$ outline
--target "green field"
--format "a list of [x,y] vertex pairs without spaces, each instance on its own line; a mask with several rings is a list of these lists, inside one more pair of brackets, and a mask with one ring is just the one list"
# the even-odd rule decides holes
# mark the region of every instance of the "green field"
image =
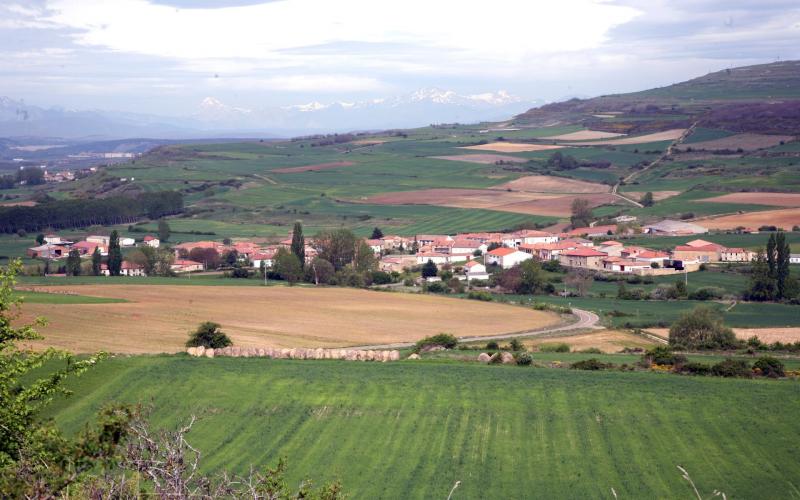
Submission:
[[50,293],[23,291],[14,292],[15,298],[21,298],[25,303],[62,305],[63,304],[95,304],[112,303],[127,302],[124,299],[97,297],[79,295]]
[[800,463],[793,438],[800,430],[800,386],[796,381],[740,380],[689,377],[655,373],[583,372],[561,369],[496,366],[435,361],[378,364],[314,361],[277,361],[262,359],[194,359],[162,356],[112,358],[70,384],[76,396],[56,402],[49,414],[66,431],[77,432],[102,405],[111,402],[142,402],[154,406],[153,421],[157,426],[174,426],[195,414],[200,418],[187,439],[202,451],[204,471],[235,470],[243,473],[251,465],[274,464],[280,456],[288,457],[290,485],[309,475],[317,482],[339,478],[351,498],[445,498],[456,480],[462,483],[452,498],[612,498],[611,487],[620,498],[691,498],[693,493],[675,466],[686,467],[705,498],[716,488],[731,498],[792,498],[800,496]]

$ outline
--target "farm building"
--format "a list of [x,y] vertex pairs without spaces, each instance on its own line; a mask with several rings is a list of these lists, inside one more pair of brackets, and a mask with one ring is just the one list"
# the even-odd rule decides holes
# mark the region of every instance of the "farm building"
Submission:
[[250,256],[251,262],[253,267],[260,269],[263,265],[268,268],[271,268],[273,265],[273,261],[276,251],[270,251],[268,252],[261,252],[255,253]]
[[379,267],[381,271],[391,272],[393,271],[402,272],[404,268],[409,268],[417,265],[417,258],[413,255],[390,255],[388,256],[384,256],[379,262]]
[[204,265],[203,263],[185,259],[178,259],[173,262],[170,267],[171,270],[177,273],[191,272],[200,271],[204,271]]
[[131,247],[135,245],[135,241],[133,238],[127,237],[120,237],[119,239],[119,243],[121,247]]
[[94,243],[102,247],[108,247],[110,243],[110,237],[101,235],[91,235],[86,237],[85,241],[90,243]]
[[564,252],[559,256],[559,260],[562,265],[569,267],[594,268],[602,268],[602,259],[609,257],[604,253],[592,248],[585,247],[581,247],[573,250],[568,250]]
[[[120,271],[120,275],[125,276],[146,276],[143,266],[127,261],[123,261],[121,265]],[[105,276],[110,276],[110,272],[106,264],[101,264],[101,274]]]
[[521,230],[503,236],[501,242],[505,246],[514,248],[523,244],[554,243],[558,241],[559,237],[554,234],[542,231],[532,230]]
[[477,261],[469,261],[464,267],[467,281],[476,280],[488,280],[489,276],[484,265]]
[[160,245],[160,240],[154,236],[148,235],[144,237],[143,242],[144,244],[153,248],[158,248]]
[[107,255],[107,246],[103,246],[102,244],[95,242],[90,242],[88,239],[85,241],[78,242],[72,245],[71,249],[77,249],[80,255],[89,255],[93,254],[96,248],[99,248],[101,255]]
[[438,265],[449,263],[466,262],[471,256],[471,254],[456,254],[433,252],[420,252],[416,254],[416,261],[418,265],[421,265],[431,261]]
[[485,254],[485,265],[497,265],[505,269],[510,268],[526,260],[533,258],[533,255],[516,249],[505,247],[497,248]]
[[664,220],[657,223],[644,226],[643,230],[645,233],[657,235],[667,235],[676,236],[708,233],[708,229],[699,225],[682,221],[670,220]]
[[48,259],[58,259],[65,256],[68,252],[68,248],[66,246],[57,244],[45,243],[45,244],[27,249],[26,255],[31,258]]
[[380,255],[384,247],[383,240],[379,239],[366,239],[366,244],[368,245],[375,255]]
[[720,261],[720,248],[715,245],[698,246],[680,245],[675,247],[672,253],[672,259],[679,260],[685,262],[697,262],[701,263],[716,262]]
[[790,264],[800,264],[800,254],[790,254],[790,259],[789,257]]
[[749,262],[753,260],[756,255],[754,252],[740,248],[725,248],[720,251],[720,261],[725,262]]

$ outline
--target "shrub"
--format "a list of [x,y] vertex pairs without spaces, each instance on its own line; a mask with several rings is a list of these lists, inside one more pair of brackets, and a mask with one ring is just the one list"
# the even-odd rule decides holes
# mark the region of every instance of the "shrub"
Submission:
[[416,350],[420,350],[427,347],[440,346],[449,349],[455,348],[458,343],[458,341],[456,337],[450,334],[441,333],[439,334],[427,337],[418,341],[415,346]]
[[590,348],[583,349],[577,352],[588,354],[603,354],[603,350],[602,352],[599,348],[594,347],[590,347]]
[[516,364],[522,366],[526,366],[532,364],[533,359],[530,353],[526,352],[520,352],[516,357]]
[[689,294],[688,297],[689,300],[697,300],[701,301],[717,299],[721,298],[724,294],[724,290],[718,287],[702,287]]
[[232,342],[229,337],[220,330],[221,325],[214,322],[207,321],[200,324],[195,332],[191,333],[189,339],[186,343],[186,347],[197,347],[201,346],[215,349],[230,346]]
[[570,353],[570,346],[565,343],[546,343],[538,345],[541,352]]
[[579,361],[571,364],[570,367],[571,369],[582,370],[602,370],[613,367],[613,364],[609,363],[605,363],[601,362],[595,358],[590,358],[590,359]]
[[646,364],[669,365],[680,365],[686,362],[687,358],[683,355],[674,353],[671,347],[667,346],[657,346],[646,351],[642,358],[642,359]]
[[499,350],[499,344],[495,341],[489,341],[486,345],[486,349],[491,351],[495,351]]
[[372,283],[376,285],[382,285],[392,283],[392,276],[388,273],[384,271],[373,271],[371,274],[372,279]]
[[468,299],[484,301],[488,302],[494,300],[490,292],[484,291],[470,291],[467,296]]
[[427,285],[427,291],[431,293],[449,293],[449,288],[444,284],[440,282],[434,282]]
[[749,377],[753,374],[747,361],[728,358],[716,364],[711,367],[711,372],[713,375],[725,377]]
[[779,360],[770,356],[765,356],[759,358],[754,364],[753,369],[759,369],[762,375],[773,378],[784,377],[785,375],[785,371],[784,364]]
[[525,351],[525,347],[521,341],[517,338],[512,338],[509,344],[509,346],[511,350],[516,352],[521,351]]
[[711,367],[706,364],[695,362],[689,362],[682,365],[677,371],[683,373],[704,376],[709,375],[711,371]]

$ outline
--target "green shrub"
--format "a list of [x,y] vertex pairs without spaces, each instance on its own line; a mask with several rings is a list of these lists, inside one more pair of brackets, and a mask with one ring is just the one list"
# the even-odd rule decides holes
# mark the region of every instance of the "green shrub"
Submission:
[[190,338],[186,343],[186,347],[197,347],[201,346],[215,349],[230,346],[232,342],[229,337],[220,330],[221,325],[214,322],[207,321],[200,324],[195,332],[190,333]]
[[532,364],[533,359],[530,353],[526,352],[519,352],[516,357],[516,364],[522,366],[526,366]]
[[525,351],[525,347],[521,341],[517,338],[512,338],[509,344],[510,349],[515,352],[521,351]]
[[669,365],[679,365],[685,363],[687,360],[686,356],[674,353],[671,347],[667,346],[656,346],[646,351],[642,358],[642,359],[646,364]]
[[697,300],[701,301],[712,300],[721,298],[724,294],[724,290],[718,287],[703,287],[694,291],[688,295],[688,300]]
[[602,352],[599,348],[594,347],[590,347],[576,352],[582,353],[601,354],[603,354],[603,350]]
[[570,346],[565,343],[544,343],[539,345],[539,350],[542,352],[568,353],[570,352]]
[[427,285],[427,291],[431,293],[449,293],[449,288],[444,284],[440,282],[434,282]]
[[590,359],[579,361],[571,364],[570,367],[571,369],[582,370],[590,370],[592,371],[608,369],[613,367],[613,364],[609,363],[605,363],[601,362],[595,358],[590,358]]
[[785,371],[784,364],[779,360],[770,356],[765,356],[759,358],[754,364],[753,368],[756,368],[760,370],[762,375],[772,378],[785,377]]
[[378,285],[382,285],[392,283],[392,277],[389,273],[382,271],[373,271],[371,276],[373,284]]
[[495,351],[499,350],[499,344],[495,341],[489,341],[486,345],[486,349],[491,351]]
[[467,296],[468,299],[483,301],[489,302],[493,300],[491,293],[484,291],[470,291]]
[[456,337],[450,334],[441,333],[439,334],[427,337],[418,341],[415,345],[416,350],[418,351],[427,347],[441,346],[447,349],[452,349],[456,347],[458,343],[458,341]]
[[732,330],[724,325],[719,312],[704,306],[698,306],[690,312],[686,313],[669,328],[669,344],[674,347],[679,347],[687,349],[728,349],[737,347],[740,343],[736,338]]
[[729,377],[751,377],[752,372],[748,362],[744,360],[739,360],[728,358],[716,364],[711,367],[711,373],[716,376]]
[[703,363],[693,362],[688,362],[683,364],[678,371],[682,373],[705,376],[703,375],[709,375],[711,371],[711,366]]

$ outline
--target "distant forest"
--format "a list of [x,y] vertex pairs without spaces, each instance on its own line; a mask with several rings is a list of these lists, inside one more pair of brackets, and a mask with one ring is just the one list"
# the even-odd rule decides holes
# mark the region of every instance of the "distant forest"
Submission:
[[27,232],[38,231],[47,228],[60,229],[84,227],[92,225],[103,225],[132,223],[143,217],[153,219],[182,212],[184,204],[183,195],[176,191],[162,191],[141,194],[133,198],[119,196],[110,198],[51,201],[34,206],[16,206],[0,208],[0,232],[13,233],[21,230]]

